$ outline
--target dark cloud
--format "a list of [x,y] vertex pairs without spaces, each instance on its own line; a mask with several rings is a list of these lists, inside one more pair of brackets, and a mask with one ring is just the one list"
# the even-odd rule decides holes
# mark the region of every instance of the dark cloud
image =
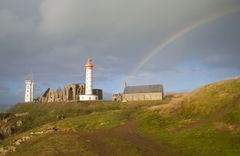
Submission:
[[[201,20],[209,16],[240,7],[240,0],[184,0],[180,1],[170,0],[104,0],[100,1],[78,0],[41,0],[37,1],[29,0],[1,0],[0,6],[0,86],[7,86],[7,88],[2,88],[0,98],[3,103],[10,103],[23,99],[24,85],[24,80],[32,73],[37,84],[37,94],[41,93],[48,87],[62,87],[64,83],[79,82],[84,82],[84,67],[87,57],[92,56],[94,59],[95,68],[94,75],[96,82],[96,87],[105,89],[109,96],[111,92],[119,89],[124,78],[140,60],[144,57],[146,53],[158,45],[163,39],[194,21]],[[140,83],[149,83],[152,81],[159,82],[161,81],[170,82],[163,79],[156,79],[162,73],[172,75],[168,72],[178,71],[178,74],[183,72],[180,67],[183,63],[190,64],[191,61],[200,61],[202,63],[189,71],[204,70],[200,66],[219,70],[227,68],[233,72],[227,75],[240,74],[236,72],[240,66],[239,63],[239,44],[240,28],[239,11],[222,17],[208,23],[188,33],[165,48],[151,59],[136,75],[132,75],[132,81]],[[15,98],[10,98],[13,94]],[[109,83],[114,83],[114,86]],[[10,84],[10,89],[7,89]]]

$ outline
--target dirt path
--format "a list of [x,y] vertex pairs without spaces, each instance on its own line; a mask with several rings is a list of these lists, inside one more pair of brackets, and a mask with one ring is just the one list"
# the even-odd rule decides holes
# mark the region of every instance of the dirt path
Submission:
[[[89,146],[96,153],[101,156],[114,155],[121,155],[121,152],[125,151],[117,151],[122,149],[125,150],[132,150],[131,147],[135,148],[135,154],[133,153],[134,155],[159,156],[167,156],[174,155],[171,151],[169,147],[165,145],[160,145],[149,139],[140,135],[136,132],[137,125],[134,121],[130,121],[125,124],[121,126],[119,126],[109,130],[100,130],[92,132],[88,132],[80,134],[80,138],[83,139],[87,140],[87,146]],[[116,139],[124,141],[123,142],[122,144],[112,145],[111,140],[114,139],[112,140]],[[105,140],[110,140],[108,141]]]

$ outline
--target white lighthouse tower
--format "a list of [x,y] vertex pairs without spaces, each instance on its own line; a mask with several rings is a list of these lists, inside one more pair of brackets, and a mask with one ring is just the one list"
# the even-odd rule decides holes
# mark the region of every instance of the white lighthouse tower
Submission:
[[92,92],[93,84],[93,63],[91,58],[88,58],[88,61],[86,65],[85,64],[86,70],[86,82],[85,91],[85,95],[80,95],[80,101],[87,101],[98,100],[98,96],[97,95],[93,95],[93,90]]
[[34,90],[34,84],[33,80],[25,80],[25,102],[33,102]]

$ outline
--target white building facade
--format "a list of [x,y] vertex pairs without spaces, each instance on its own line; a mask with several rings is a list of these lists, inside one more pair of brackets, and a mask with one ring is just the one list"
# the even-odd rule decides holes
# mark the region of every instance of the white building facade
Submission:
[[34,92],[34,84],[33,80],[25,80],[25,102],[33,102]]
[[89,101],[98,100],[98,96],[97,95],[93,95],[93,62],[91,58],[88,58],[88,61],[86,65],[85,64],[86,70],[86,80],[85,95],[80,95],[79,97],[80,101]]

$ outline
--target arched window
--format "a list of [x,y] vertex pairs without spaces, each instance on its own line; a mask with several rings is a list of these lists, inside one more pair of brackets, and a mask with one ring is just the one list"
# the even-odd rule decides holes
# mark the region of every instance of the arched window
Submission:
[[71,100],[69,101],[73,100],[73,90],[72,86],[69,90],[69,93],[68,100]]

